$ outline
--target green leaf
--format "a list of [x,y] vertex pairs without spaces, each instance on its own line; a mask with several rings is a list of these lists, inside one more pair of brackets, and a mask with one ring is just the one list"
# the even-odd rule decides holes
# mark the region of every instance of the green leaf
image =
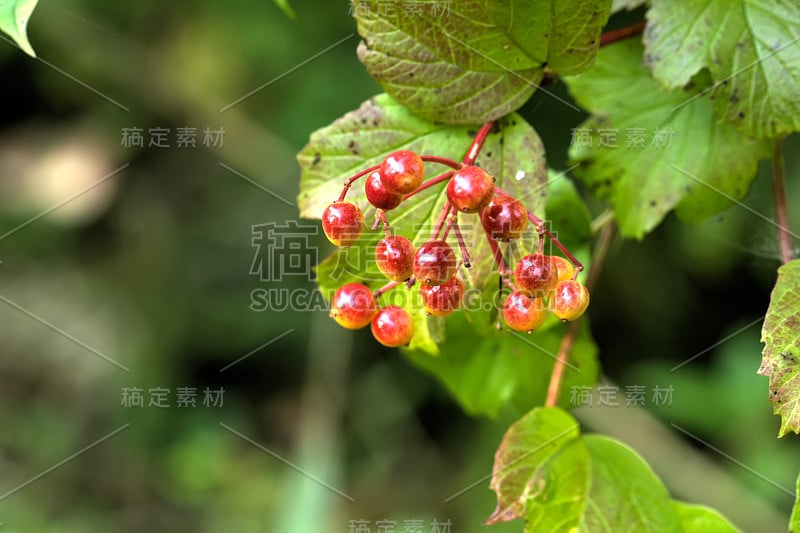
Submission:
[[597,195],[613,205],[622,234],[639,238],[651,230],[674,208],[684,221],[696,223],[729,207],[733,199],[740,200],[746,195],[756,174],[758,159],[769,154],[769,143],[750,139],[731,125],[717,122],[709,98],[699,97],[682,106],[693,91],[683,90],[667,92],[656,85],[647,69],[641,66],[642,46],[634,40],[626,40],[600,49],[594,68],[580,75],[565,79],[572,94],[581,105],[592,113],[592,117],[575,130],[569,157],[582,165],[574,171]]
[[591,66],[598,46],[600,33],[609,15],[610,0],[579,1],[575,0],[508,0],[488,2],[469,0],[445,3],[438,0],[430,0],[408,4],[375,0],[360,1],[355,11],[359,32],[363,38],[358,48],[358,56],[369,72],[387,92],[418,115],[426,119],[456,124],[479,123],[495,119],[519,108],[534,92],[542,78],[545,65],[560,73],[577,73]]
[[589,451],[592,467],[590,481],[590,490],[580,528],[585,531],[639,531],[656,530],[660,532],[681,531],[676,511],[672,505],[666,488],[641,457],[628,447],[618,441],[599,435],[588,435],[584,440]]
[[274,0],[276,4],[283,12],[288,18],[292,19],[296,19],[296,14],[290,4],[288,0]]
[[694,505],[676,501],[673,503],[678,513],[685,533],[740,533],[740,530],[733,525],[725,518],[716,511],[710,508],[700,505]]
[[645,61],[652,69],[654,77],[665,86],[671,88],[683,86],[702,68],[709,69],[714,82],[712,96],[717,117],[735,124],[748,135],[773,138],[800,130],[800,100],[796,97],[800,90],[800,10],[795,0],[689,0],[678,2],[671,0],[655,0],[647,14],[648,22],[644,40],[647,50]]
[[[438,378],[468,414],[494,417],[510,405],[518,412],[525,412],[533,407],[544,403],[553,366],[566,327],[555,319],[531,334],[520,334],[506,329],[500,332],[494,329],[488,332],[481,331],[468,321],[466,313],[462,311],[447,318],[445,335],[438,345],[438,356],[432,357],[419,349],[405,352],[411,362]],[[564,377],[559,405],[569,406],[570,392],[575,386],[593,386],[598,378],[597,348],[591,337],[588,325],[584,324],[576,340]]]
[[781,415],[780,438],[790,431],[800,434],[800,259],[796,259],[780,267],[776,284],[772,292],[769,306],[762,329],[761,341],[765,343],[762,355],[762,363],[757,373],[769,377],[769,398],[774,407],[774,413]]
[[[535,513],[538,504],[537,499],[550,502],[561,507],[556,515],[562,517],[575,510],[573,499],[578,503],[586,493],[581,490],[588,475],[588,452],[579,440],[579,424],[568,414],[560,409],[550,408],[535,408],[516,422],[507,430],[496,453],[490,488],[496,492],[498,500],[497,508],[485,523],[491,524],[525,517],[533,505]],[[565,449],[570,449],[566,454],[571,470],[560,461],[555,467],[551,465]],[[565,490],[576,491],[571,498],[557,498],[549,496],[562,495]],[[551,470],[561,470],[562,476],[557,478],[551,476]],[[572,443],[578,443],[570,450]]]
[[486,524],[526,518],[526,532],[599,531],[682,531],[680,518],[664,486],[647,465],[636,453],[618,441],[599,435],[581,437],[577,430],[578,424],[569,415],[557,408],[536,408],[510,427],[496,453],[491,487],[498,495],[498,506]]
[[0,3],[0,30],[8,34],[20,47],[24,51],[32,57],[37,57],[28,40],[26,31],[28,22],[33,11],[37,4],[38,0],[7,0]]
[[646,0],[613,0],[612,4],[611,13],[616,13],[623,10],[630,11],[646,3]]

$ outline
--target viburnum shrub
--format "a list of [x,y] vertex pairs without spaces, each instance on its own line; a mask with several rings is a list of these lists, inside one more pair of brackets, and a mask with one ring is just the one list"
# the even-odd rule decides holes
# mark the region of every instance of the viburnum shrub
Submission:
[[[420,2],[420,9],[405,9],[404,3],[370,0],[352,4],[359,32],[358,58],[385,91],[315,133],[298,157],[302,169],[299,201],[301,216],[322,219],[322,230],[337,250],[315,269],[320,290],[330,299],[330,316],[344,328],[370,328],[377,343],[401,349],[407,360],[440,379],[468,414],[494,416],[508,408],[527,413],[509,428],[496,453],[491,486],[499,501],[487,524],[525,518],[527,531],[737,531],[714,510],[673,500],[642,458],[621,442],[604,436],[583,434],[567,410],[570,388],[595,385],[599,375],[597,352],[584,314],[591,316],[590,293],[614,234],[641,239],[673,211],[683,221],[698,223],[746,196],[760,159],[773,155],[777,223],[784,263],[764,325],[765,350],[760,372],[770,377],[770,397],[782,418],[781,435],[800,428],[800,265],[793,261],[780,148],[781,138],[800,129],[800,13],[795,2],[651,0],[641,22],[604,32],[612,11],[646,4],[636,0],[449,1],[446,12],[434,13],[438,2]],[[563,81],[577,104],[591,115],[573,133],[569,171],[607,206],[593,217],[569,176],[548,168],[542,139],[517,111],[538,88],[546,93],[539,104],[580,109],[545,88]]]

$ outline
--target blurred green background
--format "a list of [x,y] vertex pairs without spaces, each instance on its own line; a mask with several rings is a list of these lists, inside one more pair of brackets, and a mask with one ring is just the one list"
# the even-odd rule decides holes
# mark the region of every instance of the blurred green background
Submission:
[[[417,519],[425,532],[450,520],[452,531],[480,531],[496,500],[487,487],[495,450],[507,426],[522,413],[507,412],[498,421],[467,418],[439,384],[407,363],[398,352],[380,348],[367,331],[349,332],[337,327],[324,313],[265,308],[252,300],[256,290],[311,291],[315,285],[306,275],[261,279],[271,257],[252,229],[284,226],[288,220],[315,229],[318,222],[297,220],[298,167],[294,157],[310,134],[380,91],[356,59],[357,36],[346,2],[295,2],[296,20],[288,18],[270,1],[112,3],[98,0],[41,1],[29,24],[30,39],[40,59],[35,61],[10,44],[0,43],[3,104],[0,144],[0,531],[209,531],[278,532],[348,531],[352,521],[361,520],[376,532],[381,519],[401,531]],[[767,400],[767,379],[754,374],[760,363],[759,329],[779,261],[774,227],[739,206],[695,228],[669,219],[643,242],[615,242],[589,312],[605,375],[620,387],[641,384],[649,390],[646,408],[582,408],[580,417],[587,427],[634,439],[679,499],[684,486],[719,495],[719,479],[734,488],[721,510],[747,531],[785,530],[795,477],[800,465],[796,436],[776,440],[778,423]],[[571,131],[584,117],[538,92],[522,111],[543,137],[552,168],[563,169]],[[656,464],[662,448],[681,442],[722,478]],[[790,206],[800,206],[800,140],[795,136],[786,142]],[[771,218],[769,170],[765,163],[746,204]],[[297,253],[320,260],[333,250],[318,232]],[[652,386],[673,386],[672,405],[652,406]],[[177,128],[197,128],[196,148],[176,145]],[[125,147],[123,129],[143,128],[145,147]],[[178,387],[196,389],[196,407],[177,407]],[[123,389],[142,388],[143,407],[123,406]],[[151,128],[168,128],[167,148],[148,146]],[[149,406],[151,388],[169,388],[168,407]],[[204,129],[223,130],[222,146],[203,146]],[[740,466],[669,425],[673,423],[730,455]],[[203,405],[204,389],[224,391],[222,405]],[[662,419],[666,433],[650,435],[637,424]],[[638,11],[611,19],[614,26],[643,17]],[[522,531],[519,522],[491,527],[496,532]],[[672,368],[698,353],[695,360],[671,373]],[[794,232],[800,232],[800,213],[794,213]],[[568,99],[562,84],[551,90]]]

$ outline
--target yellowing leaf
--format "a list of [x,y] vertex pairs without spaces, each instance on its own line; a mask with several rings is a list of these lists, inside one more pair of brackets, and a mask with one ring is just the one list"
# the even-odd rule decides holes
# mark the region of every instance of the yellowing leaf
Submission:
[[770,303],[762,330],[762,340],[765,344],[762,360],[758,373],[769,377],[769,398],[774,407],[774,413],[781,415],[780,438],[790,431],[800,434],[800,259],[785,264],[779,269],[777,281],[772,293]]

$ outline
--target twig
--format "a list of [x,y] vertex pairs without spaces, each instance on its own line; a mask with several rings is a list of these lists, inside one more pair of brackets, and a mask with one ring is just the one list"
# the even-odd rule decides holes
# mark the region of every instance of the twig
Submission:
[[643,21],[624,27],[606,32],[601,35],[599,47],[603,47],[610,44],[624,39],[642,34],[646,25],[646,21]]
[[776,222],[778,229],[778,236],[781,253],[782,263],[787,263],[793,259],[793,247],[785,187],[785,170],[782,149],[782,140],[776,140],[773,147],[772,168],[772,180]]

